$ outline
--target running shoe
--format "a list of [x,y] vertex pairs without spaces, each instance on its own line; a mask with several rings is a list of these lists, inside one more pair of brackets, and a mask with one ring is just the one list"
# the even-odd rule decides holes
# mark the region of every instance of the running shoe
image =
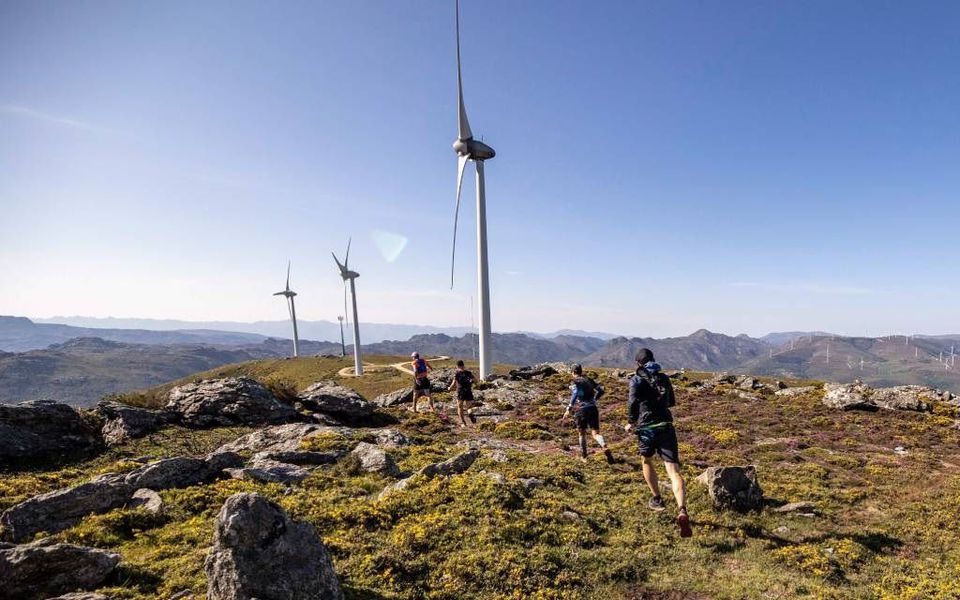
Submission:
[[604,449],[604,454],[606,458],[607,463],[611,465],[613,465],[615,461],[611,451],[608,449]]
[[687,515],[686,511],[683,511],[678,514],[677,518],[677,522],[679,526],[680,530],[680,534],[681,538],[687,538],[692,536],[692,532],[688,515]]
[[655,496],[650,499],[648,503],[648,508],[653,511],[659,512],[665,510],[665,505],[663,499],[659,496]]

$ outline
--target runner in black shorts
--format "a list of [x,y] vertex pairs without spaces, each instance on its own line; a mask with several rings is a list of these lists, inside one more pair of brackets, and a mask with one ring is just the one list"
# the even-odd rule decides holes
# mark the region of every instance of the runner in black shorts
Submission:
[[433,369],[425,359],[421,358],[418,352],[411,353],[412,362],[411,364],[414,375],[413,411],[418,413],[417,408],[419,398],[426,396],[430,411],[434,411],[434,406],[431,393],[431,383],[426,374]]
[[599,432],[599,412],[596,402],[599,397],[603,395],[603,387],[595,382],[590,378],[583,375],[582,366],[578,364],[573,367],[575,378],[571,385],[572,394],[569,403],[561,421],[568,417],[571,410],[575,409],[574,418],[578,433],[581,452],[581,460],[586,462],[587,452],[586,432],[589,430],[597,443],[603,450],[608,463],[613,464],[612,454],[606,446],[604,438]]
[[681,537],[688,537],[692,534],[685,504],[685,483],[679,469],[680,464],[677,439],[669,406],[673,406],[674,394],[669,379],[661,371],[660,365],[654,361],[653,353],[644,347],[636,354],[637,370],[629,384],[628,423],[625,427],[626,431],[635,430],[638,436],[639,451],[642,457],[644,477],[653,495],[648,505],[651,510],[662,511],[665,507],[660,492],[657,474],[652,461],[653,454],[658,454],[664,463],[679,510],[677,521],[681,531]]
[[[466,404],[472,405],[474,401],[472,386],[474,379],[472,372],[466,370],[462,360],[457,360],[457,370],[451,383],[449,390],[457,390],[457,413],[461,423],[460,427],[466,427],[463,409]],[[473,423],[477,423],[472,411],[472,406],[468,406],[467,414]]]

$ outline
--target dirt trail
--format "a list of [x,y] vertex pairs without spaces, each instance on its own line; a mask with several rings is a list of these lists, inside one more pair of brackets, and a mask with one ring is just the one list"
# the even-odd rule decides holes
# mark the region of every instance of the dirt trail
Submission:
[[[408,361],[389,364],[377,364],[364,362],[363,367],[365,371],[380,371],[394,369],[412,376],[414,373]],[[354,367],[346,367],[338,371],[338,376],[345,377],[352,377],[356,376]],[[433,361],[438,362],[450,360],[450,356],[440,356],[427,359],[427,363]]]

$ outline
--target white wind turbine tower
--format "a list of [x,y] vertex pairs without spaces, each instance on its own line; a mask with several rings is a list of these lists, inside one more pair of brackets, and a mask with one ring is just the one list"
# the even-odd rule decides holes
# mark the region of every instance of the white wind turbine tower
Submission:
[[480,141],[474,139],[467,117],[463,96],[461,70],[459,18],[459,0],[456,2],[457,71],[458,109],[458,135],[452,147],[458,156],[457,189],[451,271],[451,290],[453,287],[457,225],[463,176],[468,161],[473,161],[476,167],[477,239],[479,317],[479,355],[480,379],[487,379],[491,374],[491,334],[487,242],[485,190],[484,162],[496,156],[494,149]]
[[334,253],[332,253],[334,259],[338,267],[345,286],[349,283],[350,293],[352,301],[353,331],[353,337],[355,368],[355,375],[360,376],[364,373],[361,358],[359,327],[359,322],[357,312],[357,301],[355,287],[355,279],[359,277],[359,273],[349,270],[348,264],[349,260],[349,253],[352,239],[349,239],[344,262],[341,264]]
[[285,296],[287,301],[289,314],[292,322],[293,332],[293,356],[298,358],[299,350],[299,343],[296,316],[294,299],[297,294],[290,287],[290,261],[288,261],[288,266],[285,290],[272,294],[276,296]]

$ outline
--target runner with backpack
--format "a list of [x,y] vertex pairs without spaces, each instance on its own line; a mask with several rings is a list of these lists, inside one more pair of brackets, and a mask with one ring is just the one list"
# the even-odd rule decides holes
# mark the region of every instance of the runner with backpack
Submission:
[[637,368],[636,373],[629,381],[628,423],[624,429],[628,432],[635,429],[638,439],[638,444],[643,466],[643,475],[653,495],[648,504],[651,510],[662,511],[666,508],[660,493],[659,482],[653,463],[653,454],[658,454],[664,463],[678,507],[677,521],[682,537],[690,537],[692,533],[685,503],[685,483],[679,469],[678,443],[670,408],[675,405],[675,395],[669,378],[662,371],[651,350],[642,347],[636,355]]
[[599,432],[599,413],[597,401],[604,393],[604,387],[588,377],[583,375],[582,365],[576,364],[572,368],[575,378],[570,387],[572,394],[566,410],[561,418],[561,422],[565,421],[573,409],[575,424],[577,428],[581,453],[581,461],[586,462],[587,452],[587,445],[586,434],[588,429],[593,437],[604,453],[608,463],[612,465],[614,461],[611,451],[607,448],[604,438]]
[[417,407],[419,398],[426,396],[430,411],[434,411],[434,406],[431,394],[431,383],[427,376],[432,367],[425,359],[421,358],[418,352],[411,353],[412,362],[411,364],[414,376],[413,411],[418,412]]

